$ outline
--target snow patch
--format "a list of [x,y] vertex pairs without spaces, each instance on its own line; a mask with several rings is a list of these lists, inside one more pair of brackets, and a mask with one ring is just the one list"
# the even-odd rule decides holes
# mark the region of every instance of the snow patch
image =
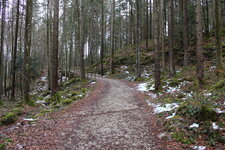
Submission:
[[175,112],[170,116],[166,117],[166,119],[170,119],[174,117],[176,114],[176,112]]
[[218,130],[219,128],[219,126],[214,122],[213,121],[212,126],[214,130]]
[[142,92],[148,92],[150,90],[147,89],[148,83],[140,83],[142,84],[138,84],[137,89]]
[[155,104],[148,101],[147,100],[148,105],[153,107],[153,110],[155,114],[159,114],[159,113],[171,111],[179,107],[180,106],[176,103],[166,104],[161,105],[163,104]]
[[28,118],[23,118],[24,121],[36,121],[38,119]]
[[199,124],[195,123],[194,122],[191,126],[190,124],[190,128],[199,128]]
[[205,150],[206,148],[206,146],[192,146],[193,149],[198,150]]
[[220,114],[223,113],[225,113],[225,111],[223,111],[219,108],[216,108],[215,111]]
[[129,67],[127,66],[121,66],[121,69],[127,69]]

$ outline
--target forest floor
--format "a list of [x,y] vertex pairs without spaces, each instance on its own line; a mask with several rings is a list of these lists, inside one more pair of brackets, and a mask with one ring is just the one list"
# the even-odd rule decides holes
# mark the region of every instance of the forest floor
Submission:
[[102,78],[98,77],[98,81],[93,90],[82,100],[76,103],[73,103],[63,110],[52,114],[39,120],[30,126],[25,126],[11,130],[8,130],[4,133],[12,139],[13,143],[9,144],[7,148],[10,149],[52,149],[98,149],[149,149],[161,150],[172,149],[174,150],[181,149],[176,143],[163,140],[158,137],[160,133],[160,126],[157,124],[156,119],[152,113],[151,107],[149,107],[144,99],[144,95],[136,90],[133,83],[129,83],[125,81],[107,78]]

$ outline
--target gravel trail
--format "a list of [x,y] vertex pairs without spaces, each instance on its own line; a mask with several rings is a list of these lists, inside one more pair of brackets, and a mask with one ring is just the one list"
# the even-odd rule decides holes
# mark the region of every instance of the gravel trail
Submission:
[[74,149],[75,150],[158,150],[162,149],[165,150],[157,141],[158,139],[154,133],[154,129],[150,125],[149,114],[150,112],[146,111],[144,107],[138,99],[136,95],[136,91],[125,83],[119,80],[98,77],[98,80],[102,81],[106,85],[105,88],[98,97],[93,104],[86,107],[80,111],[64,115],[63,117],[74,118],[65,122],[69,128],[65,128],[61,133],[62,138],[63,136],[63,141],[58,149],[70,150]]

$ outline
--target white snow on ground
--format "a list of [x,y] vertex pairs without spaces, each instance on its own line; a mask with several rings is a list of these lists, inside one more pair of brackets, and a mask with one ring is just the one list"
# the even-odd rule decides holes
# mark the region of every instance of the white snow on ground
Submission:
[[63,83],[64,82],[68,81],[68,77],[63,76],[62,79]]
[[24,121],[36,121],[36,119],[30,118],[23,118]]
[[125,79],[129,81],[134,81],[135,79],[135,77],[133,76],[129,76]]
[[42,82],[43,81],[47,81],[47,76],[43,76],[45,77],[41,77]]
[[174,117],[176,114],[176,112],[175,112],[170,116],[166,117],[166,119],[170,119]]
[[149,101],[147,101],[148,105],[153,107],[153,110],[155,114],[159,114],[159,113],[171,111],[179,107],[180,106],[176,103],[166,104],[161,105],[163,104],[156,104],[152,103]]
[[219,128],[219,126],[214,122],[213,121],[212,126],[214,130],[218,130]]
[[199,128],[199,124],[195,123],[194,122],[191,126],[190,124],[190,128]]
[[198,150],[205,150],[206,148],[206,146],[192,146],[193,149]]
[[90,83],[93,85],[97,83],[94,81]]
[[142,83],[137,85],[137,89],[142,92],[148,92],[150,90],[147,89],[148,83]]
[[188,93],[187,93],[181,91],[181,95],[182,93],[185,97],[181,99],[184,100],[188,99],[192,97],[193,97],[194,93],[193,91],[192,91]]
[[212,93],[204,93],[205,98],[206,97],[208,97],[212,96]]
[[192,82],[186,81],[180,82],[180,84],[178,86],[174,87],[169,86],[169,85],[171,82],[172,81],[168,81],[165,83],[167,84],[162,87],[167,90],[164,92],[168,93],[172,93],[181,91],[182,86],[184,86],[191,83]]
[[147,92],[156,90],[155,89],[154,85],[153,83],[152,85],[153,81],[152,79],[151,81],[143,83],[141,83],[137,85],[137,89],[142,92]]
[[127,69],[129,67],[127,66],[121,66],[121,69]]
[[141,77],[148,78],[149,78],[151,74],[149,73],[145,70],[144,71],[141,75]]
[[146,94],[148,95],[153,99],[157,99],[158,95],[151,92]]
[[47,102],[44,100],[39,100],[34,103],[38,104],[45,104]]
[[225,113],[225,111],[223,111],[219,108],[216,108],[215,111],[220,114],[223,113]]

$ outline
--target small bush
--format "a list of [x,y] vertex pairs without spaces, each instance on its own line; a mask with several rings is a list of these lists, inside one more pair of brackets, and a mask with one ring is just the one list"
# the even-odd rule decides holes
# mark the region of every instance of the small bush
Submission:
[[64,105],[68,105],[74,102],[72,99],[63,99],[65,100],[61,100],[61,103]]
[[6,148],[6,147],[5,143],[1,143],[3,144],[0,144],[0,150],[5,150]]
[[0,106],[3,106],[3,103],[0,99]]
[[6,125],[11,124],[17,121],[18,118],[16,114],[12,112],[9,112],[11,113],[7,113],[4,117],[2,117],[0,121],[2,123],[0,124]]
[[219,116],[211,106],[206,105],[202,105],[201,108],[201,109],[198,115],[197,114],[197,119],[203,121],[207,120],[216,121],[218,120]]
[[225,90],[225,79],[219,81],[211,87],[211,90]]
[[191,138],[185,137],[184,133],[180,132],[174,132],[176,133],[172,133],[172,135],[171,135],[173,139],[174,139],[179,142],[181,142],[185,144],[193,144],[194,143],[193,140],[189,139]]
[[22,115],[23,113],[22,108],[18,107],[17,107],[13,109],[12,108],[12,112],[16,114],[17,115]]
[[65,83],[64,84],[65,87],[70,86],[72,84],[77,83],[81,81],[79,78],[75,78],[71,79]]

